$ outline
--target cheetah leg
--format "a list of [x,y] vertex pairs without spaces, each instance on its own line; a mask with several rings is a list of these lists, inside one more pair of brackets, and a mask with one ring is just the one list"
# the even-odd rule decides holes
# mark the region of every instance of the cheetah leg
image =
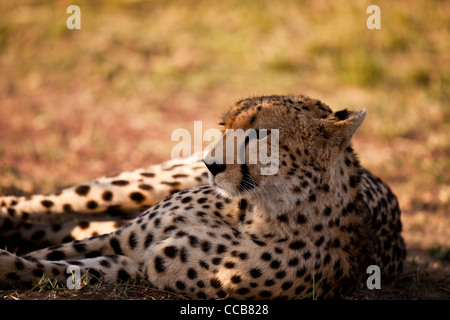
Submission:
[[115,255],[77,260],[61,261],[52,261],[29,258],[24,258],[18,257],[4,250],[0,250],[0,287],[5,288],[14,287],[18,285],[29,285],[29,284],[45,275],[49,276],[65,284],[71,275],[68,271],[69,266],[75,266],[80,272],[80,278],[84,277],[90,279],[90,283],[96,282],[107,283],[115,283],[121,280],[125,281],[131,278],[136,279],[142,278],[142,274],[139,270],[139,266],[131,259],[125,256]]
[[15,283],[28,283],[36,278],[45,274],[64,282],[67,277],[65,273],[69,265],[79,266],[82,273],[88,272],[105,283],[113,283],[121,279],[123,280],[129,278],[137,279],[141,277],[141,273],[138,265],[135,259],[130,258],[117,250],[118,242],[116,235],[113,233],[107,235],[97,236],[79,241],[73,241],[68,243],[57,245],[33,252],[23,257],[18,257],[4,250],[0,250],[0,286]]
[[112,177],[104,177],[72,187],[64,189],[58,193],[47,195],[33,195],[29,197],[14,197],[10,196],[0,197],[0,230],[4,229],[4,224],[11,224],[12,220],[34,217],[51,214],[59,214],[72,212],[81,213],[93,213],[142,210],[153,205],[167,196],[175,192],[195,186],[206,184],[208,180],[205,166],[200,155],[195,155],[190,158],[182,160],[173,160],[128,172],[124,172]]
[[17,248],[20,250],[26,250],[30,247],[37,249],[68,242],[75,240],[80,240],[94,236],[113,232],[132,220],[128,219],[119,219],[115,220],[110,217],[98,217],[95,219],[87,217],[81,221],[66,221],[62,223],[54,223],[42,222],[30,223],[18,222],[11,230],[3,231],[0,236],[0,248]]
[[110,238],[114,238],[114,233],[78,240],[56,245],[31,252],[23,257],[28,258],[47,260],[55,261],[60,260],[77,260],[101,256],[118,254],[122,255],[122,253],[115,252],[111,244]]

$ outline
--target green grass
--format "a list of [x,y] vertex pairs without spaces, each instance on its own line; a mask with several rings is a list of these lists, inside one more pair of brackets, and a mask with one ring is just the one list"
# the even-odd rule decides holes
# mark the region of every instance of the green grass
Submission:
[[[449,65],[445,63],[445,52],[449,38],[448,32],[449,22],[444,13],[449,5],[441,1],[420,1],[412,3],[399,1],[381,6],[382,30],[368,30],[365,25],[367,3],[361,2],[350,2],[317,6],[313,2],[299,3],[293,2],[249,1],[245,3],[230,1],[212,4],[207,1],[186,2],[182,1],[155,2],[139,1],[80,1],[82,16],[82,30],[70,31],[65,26],[65,4],[39,1],[26,1],[16,5],[7,2],[1,5],[0,46],[3,53],[3,64],[8,60],[23,62],[13,72],[15,80],[22,80],[33,73],[46,74],[46,83],[64,79],[67,85],[82,78],[85,83],[104,81],[111,85],[111,91],[133,95],[146,90],[177,89],[208,89],[220,87],[234,88],[240,85],[278,88],[280,82],[291,89],[305,76],[316,85],[326,88],[332,87],[337,83],[369,87],[390,88],[393,84],[403,90],[413,89],[426,90],[438,99],[448,98]],[[324,82],[310,78],[317,72],[329,78]],[[274,74],[279,79],[274,84]]]

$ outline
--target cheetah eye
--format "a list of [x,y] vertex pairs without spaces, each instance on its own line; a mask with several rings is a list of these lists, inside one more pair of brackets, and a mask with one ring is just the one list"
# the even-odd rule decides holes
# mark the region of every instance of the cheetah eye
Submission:
[[223,121],[218,124],[220,126],[224,126],[225,125],[225,121],[224,123]]

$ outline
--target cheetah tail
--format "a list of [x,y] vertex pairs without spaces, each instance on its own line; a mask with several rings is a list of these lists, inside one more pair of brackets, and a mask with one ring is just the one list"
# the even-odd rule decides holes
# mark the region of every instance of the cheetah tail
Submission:
[[4,250],[0,250],[0,288],[8,288],[20,286],[29,286],[33,283],[38,280],[42,281],[46,278],[55,279],[66,285],[71,289],[78,288],[86,284],[100,283],[104,284],[111,283],[115,283],[121,280],[138,279],[142,277],[142,273],[139,270],[139,266],[128,257],[115,255],[114,256],[100,257],[77,260],[59,261],[52,261],[30,258],[24,258],[18,257]]

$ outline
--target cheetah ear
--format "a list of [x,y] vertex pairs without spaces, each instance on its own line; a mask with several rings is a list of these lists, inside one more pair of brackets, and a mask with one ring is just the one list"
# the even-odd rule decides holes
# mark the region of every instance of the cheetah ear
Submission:
[[324,119],[327,121],[327,132],[329,140],[336,144],[341,150],[347,147],[352,137],[365,118],[367,112],[365,109],[360,111],[349,111],[346,109],[329,114],[331,115]]

